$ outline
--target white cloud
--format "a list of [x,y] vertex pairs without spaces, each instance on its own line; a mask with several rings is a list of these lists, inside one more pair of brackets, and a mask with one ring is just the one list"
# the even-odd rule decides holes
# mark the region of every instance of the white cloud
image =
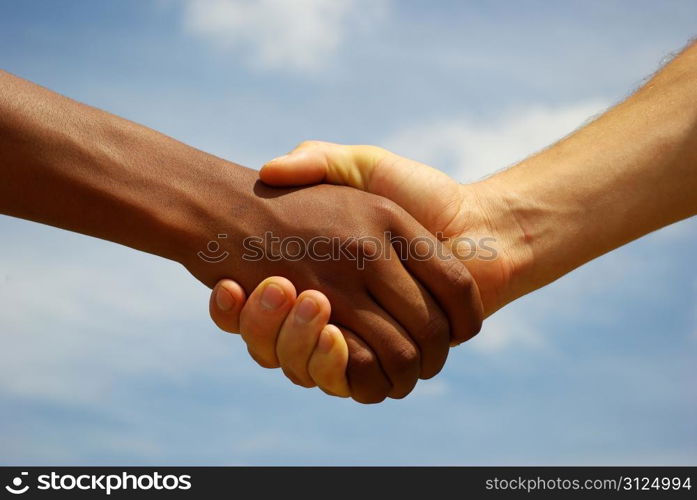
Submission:
[[374,22],[383,16],[388,0],[185,0],[184,11],[185,28],[191,33],[207,39],[224,50],[243,50],[251,52],[250,59],[255,66],[271,69],[287,69],[299,71],[314,71],[324,66],[335,54],[349,32],[348,27]]
[[507,114],[501,118],[488,123],[482,123],[470,117],[453,118],[432,123],[421,124],[399,131],[386,141],[386,146],[398,154],[412,158],[445,170],[459,181],[476,181],[521,159],[563,137],[606,108],[608,103],[597,100],[556,107],[548,106],[533,106]]

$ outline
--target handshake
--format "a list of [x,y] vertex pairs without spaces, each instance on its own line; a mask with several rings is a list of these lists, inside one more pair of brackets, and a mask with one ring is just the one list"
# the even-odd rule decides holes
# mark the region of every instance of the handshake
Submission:
[[[487,226],[486,211],[473,186],[461,186],[442,172],[373,146],[347,146],[318,142],[304,142],[290,154],[268,162],[259,173],[263,183],[253,187],[262,200],[272,199],[260,228],[279,232],[273,246],[266,237],[254,239],[254,251],[242,256],[242,267],[232,277],[242,281],[222,280],[215,286],[210,303],[211,317],[222,330],[241,333],[251,356],[264,368],[280,368],[293,383],[306,387],[318,386],[326,393],[368,403],[381,402],[385,397],[402,398],[413,389],[418,379],[431,378],[442,369],[451,346],[468,340],[479,331],[483,317],[498,308],[513,265],[507,248],[494,246],[505,242]],[[209,285],[211,273],[225,274],[228,259],[218,263],[204,254],[188,268]],[[269,188],[319,183],[333,184],[352,188],[321,185],[298,190]],[[246,299],[245,293],[263,272],[279,274],[263,280]],[[232,238],[223,255],[239,255],[238,238]],[[478,240],[485,240],[486,255],[480,258]]]
[[[222,330],[241,333],[251,356],[263,367],[280,367],[292,382],[368,404],[406,396],[420,379],[431,378],[442,369],[450,348],[476,335],[485,317],[512,301],[551,282],[587,262],[641,236],[697,213],[697,45],[693,43],[629,98],[554,145],[480,182],[462,186],[440,171],[373,146],[348,146],[306,141],[288,155],[272,160],[257,172],[202,152],[147,128],[71,100],[0,70],[0,213],[98,237],[179,262],[212,290],[210,316]],[[217,250],[212,259],[203,249]]]

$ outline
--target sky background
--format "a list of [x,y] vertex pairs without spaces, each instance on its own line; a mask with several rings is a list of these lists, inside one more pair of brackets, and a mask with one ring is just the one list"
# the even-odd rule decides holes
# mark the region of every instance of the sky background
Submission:
[[[480,336],[452,351],[444,371],[403,400],[368,407],[291,385],[278,370],[264,370],[250,361],[239,337],[219,332],[207,316],[208,291],[179,265],[117,245],[0,215],[0,464],[697,464],[697,219],[688,220],[664,229],[601,258],[509,306],[488,319]],[[255,168],[306,139],[377,144],[438,167],[463,182],[479,179],[554,141],[632,91],[696,33],[697,3],[690,1],[476,2],[353,0],[70,1],[0,0],[0,68],[92,105],[140,122],[202,149]]]

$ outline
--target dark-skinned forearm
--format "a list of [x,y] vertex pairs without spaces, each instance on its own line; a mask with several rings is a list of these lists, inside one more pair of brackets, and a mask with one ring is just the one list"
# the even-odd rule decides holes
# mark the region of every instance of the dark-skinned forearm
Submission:
[[230,192],[235,176],[243,177],[246,189],[255,177],[255,173],[195,149],[145,127],[67,98],[4,72],[0,72],[0,213],[34,221],[104,239],[184,263],[207,235],[214,234],[217,228],[206,228],[208,200],[226,184],[225,198],[234,205],[235,192]]

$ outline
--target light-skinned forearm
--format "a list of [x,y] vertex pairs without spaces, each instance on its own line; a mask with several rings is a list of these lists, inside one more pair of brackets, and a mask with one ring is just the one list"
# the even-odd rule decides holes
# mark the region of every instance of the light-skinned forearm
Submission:
[[510,254],[516,255],[516,268],[506,291],[505,303],[545,285],[594,258],[652,231],[696,214],[697,210],[697,45],[691,45],[659,72],[639,91],[594,121],[551,147],[488,179],[472,186],[483,201],[491,225],[508,236]]

